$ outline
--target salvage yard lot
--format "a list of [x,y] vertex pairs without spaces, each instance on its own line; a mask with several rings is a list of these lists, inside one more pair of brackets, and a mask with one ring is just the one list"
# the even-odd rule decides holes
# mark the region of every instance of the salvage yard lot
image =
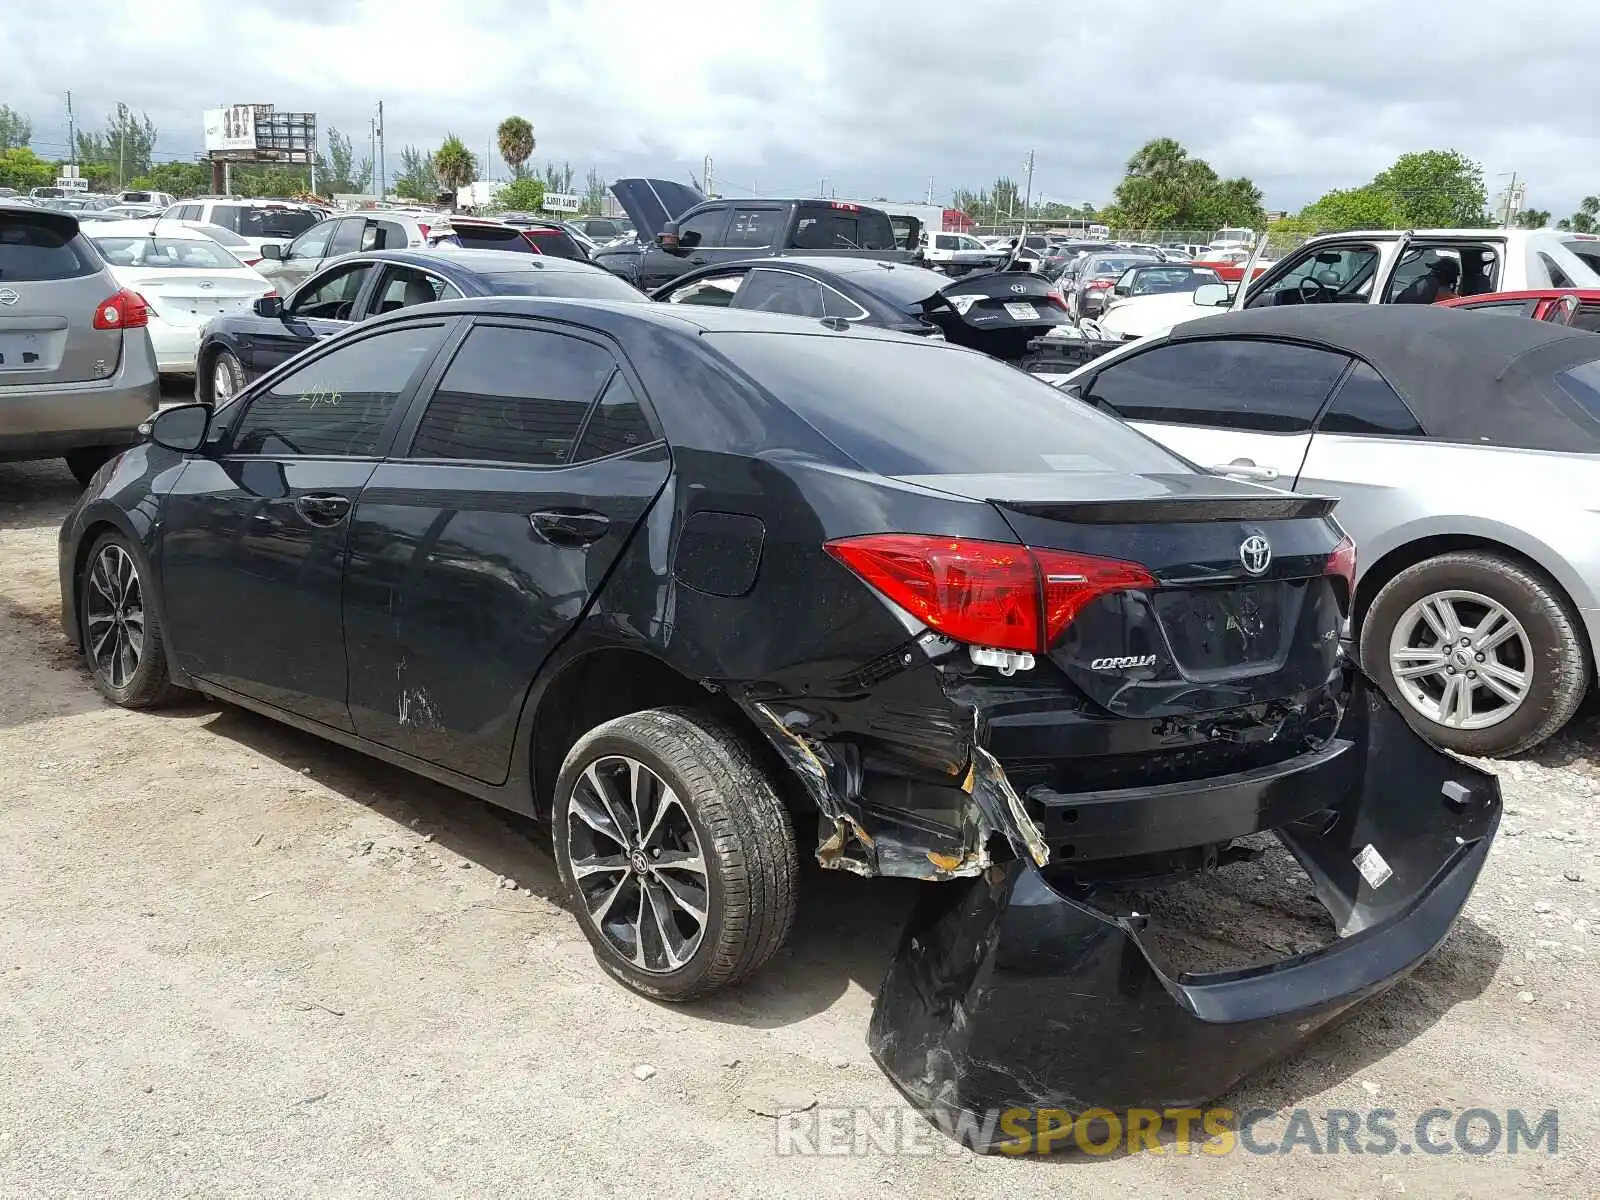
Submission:
[[76,490],[64,467],[47,462],[0,467],[0,1137],[0,1195],[836,1195],[1363,1196],[1593,1195],[1600,1058],[1594,1035],[1600,911],[1600,734],[1583,721],[1529,759],[1498,766],[1508,803],[1500,838],[1467,914],[1442,952],[1406,981],[1290,1061],[1255,1077],[1221,1102],[1232,1109],[1396,1110],[1402,1137],[1426,1108],[1559,1111],[1559,1154],[1271,1156],[1063,1155],[1022,1161],[957,1153],[851,1156],[820,1163],[777,1154],[773,1112],[786,1105],[896,1106],[900,1098],[864,1052],[865,1022],[915,885],[809,870],[794,937],[751,985],[684,1008],[653,1004],[606,979],[561,903],[554,865],[537,828],[444,789],[254,715],[199,699],[155,714],[116,710],[96,693],[57,628],[56,529]]

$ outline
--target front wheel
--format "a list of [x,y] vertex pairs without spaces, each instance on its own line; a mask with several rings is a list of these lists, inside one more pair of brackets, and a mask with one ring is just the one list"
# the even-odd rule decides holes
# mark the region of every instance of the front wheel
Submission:
[[152,707],[170,698],[178,690],[170,678],[159,620],[150,602],[147,580],[129,543],[117,532],[102,535],[92,547],[79,586],[79,615],[84,656],[99,691],[114,703],[127,708]]
[[766,963],[786,939],[794,914],[799,862],[788,816],[763,769],[737,733],[705,715],[686,709],[654,709],[623,716],[591,730],[569,751],[554,796],[555,857],[576,914],[602,968],[629,987],[656,998],[681,1002],[736,982]]
[[213,405],[220,406],[233,398],[245,385],[246,381],[243,367],[231,351],[225,349],[218,352],[211,366],[210,380]]
[[1587,688],[1588,658],[1576,618],[1550,579],[1522,565],[1483,551],[1442,554],[1401,571],[1376,596],[1361,625],[1361,661],[1419,733],[1443,747],[1468,755],[1498,757],[1530,750],[1560,729],[1575,712]]

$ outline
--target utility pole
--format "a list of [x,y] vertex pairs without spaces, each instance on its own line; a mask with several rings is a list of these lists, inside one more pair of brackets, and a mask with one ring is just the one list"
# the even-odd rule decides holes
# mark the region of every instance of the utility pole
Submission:
[[934,177],[930,175],[927,194],[927,204],[931,206],[933,203],[934,181]]
[[1510,181],[1506,191],[1506,198],[1503,211],[1502,228],[1510,228],[1516,191],[1517,175],[1516,171],[1512,171]]
[[378,160],[377,151],[376,124],[375,118],[369,116],[369,179],[366,186],[370,192],[375,181]]
[[380,99],[377,106],[376,133],[378,152],[379,186],[379,201],[385,200],[387,192],[387,178],[384,157],[383,103]]
[[70,89],[66,94],[66,103],[69,132],[69,152],[72,165],[78,165],[77,150],[75,138],[75,130],[71,94]]
[[823,175],[819,189],[819,197],[825,198],[827,194],[827,177]]
[[1026,172],[1026,189],[1023,216],[1024,220],[1024,232],[1026,229],[1031,211],[1031,183],[1034,170],[1034,151],[1030,150],[1025,166]]
[[709,154],[704,157],[703,166],[703,176],[705,191],[708,198],[715,198],[713,183],[713,158]]
[[122,120],[119,124],[119,162],[118,185],[120,191],[125,185],[125,144],[126,122]]

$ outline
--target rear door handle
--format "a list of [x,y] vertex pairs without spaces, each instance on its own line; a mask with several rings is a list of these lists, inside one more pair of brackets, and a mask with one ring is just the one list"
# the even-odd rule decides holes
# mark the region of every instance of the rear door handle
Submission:
[[314,525],[329,527],[339,524],[347,514],[352,504],[348,497],[338,494],[306,494],[295,500],[295,508],[306,521]]
[[601,538],[609,529],[609,518],[598,512],[582,510],[546,510],[530,514],[529,519],[533,529],[548,542],[558,545],[587,545]]
[[1281,475],[1277,468],[1260,466],[1247,459],[1239,459],[1229,463],[1215,466],[1208,469],[1213,473],[1254,481],[1269,482],[1277,480]]

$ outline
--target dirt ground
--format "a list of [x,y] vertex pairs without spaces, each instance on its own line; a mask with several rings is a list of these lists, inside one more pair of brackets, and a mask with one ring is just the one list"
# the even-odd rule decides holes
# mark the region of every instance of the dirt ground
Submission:
[[773,1114],[785,1107],[901,1104],[863,1047],[871,1003],[913,887],[809,870],[793,941],[750,987],[683,1008],[650,1003],[607,981],[559,900],[555,869],[539,830],[457,794],[247,713],[199,700],[151,715],[119,711],[100,700],[57,629],[56,529],[76,492],[64,468],[50,463],[0,466],[0,1196],[861,1196],[865,1195],[1173,1197],[1596,1196],[1597,932],[1600,928],[1600,736],[1580,729],[1528,759],[1500,766],[1508,813],[1486,875],[1451,941],[1408,980],[1294,1058],[1253,1078],[1221,1103],[1237,1110],[1396,1110],[1402,1140],[1427,1108],[1559,1111],[1559,1153],[1409,1154],[1182,1155],[1175,1152],[1014,1159],[953,1153],[848,1155],[823,1162],[780,1154]]

